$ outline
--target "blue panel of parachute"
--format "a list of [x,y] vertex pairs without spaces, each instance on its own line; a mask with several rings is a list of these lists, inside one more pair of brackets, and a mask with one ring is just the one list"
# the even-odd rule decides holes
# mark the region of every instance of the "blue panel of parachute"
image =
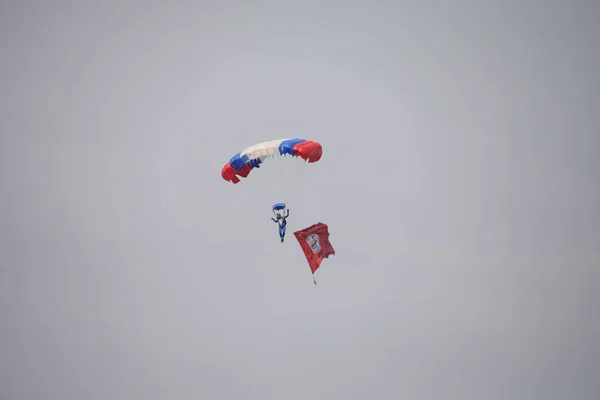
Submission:
[[247,162],[248,165],[253,168],[260,164],[261,164],[262,160],[261,162],[260,158],[255,158],[257,159],[253,159]]
[[232,157],[229,163],[236,170],[238,170],[244,165],[248,158],[247,156],[241,157],[241,153],[238,152],[235,156]]
[[295,145],[299,143],[306,142],[306,139],[296,138],[295,139],[291,139],[283,141],[279,146],[279,151],[281,155],[289,154],[290,155],[294,155],[292,150]]

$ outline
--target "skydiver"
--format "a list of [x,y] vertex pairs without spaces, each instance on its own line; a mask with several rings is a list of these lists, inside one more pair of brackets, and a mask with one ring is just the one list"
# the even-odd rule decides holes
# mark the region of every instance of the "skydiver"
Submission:
[[286,215],[284,216],[278,213],[277,215],[277,219],[273,218],[271,218],[271,220],[279,225],[279,233],[281,241],[283,244],[285,235],[287,222],[286,220],[289,215],[289,209],[286,210]]

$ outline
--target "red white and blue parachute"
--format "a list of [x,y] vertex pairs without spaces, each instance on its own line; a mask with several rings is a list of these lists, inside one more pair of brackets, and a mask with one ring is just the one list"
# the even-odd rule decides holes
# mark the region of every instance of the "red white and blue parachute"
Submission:
[[221,174],[224,180],[229,181],[235,184],[240,182],[240,177],[247,178],[250,172],[270,157],[275,156],[287,156],[299,157],[310,163],[318,162],[322,155],[322,147],[320,143],[310,140],[299,138],[289,138],[285,139],[280,139],[259,143],[249,147],[234,155],[226,165],[222,169]]

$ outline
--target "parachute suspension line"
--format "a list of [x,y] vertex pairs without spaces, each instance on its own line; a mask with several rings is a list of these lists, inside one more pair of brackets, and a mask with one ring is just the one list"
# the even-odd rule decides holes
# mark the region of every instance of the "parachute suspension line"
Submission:
[[283,177],[283,157],[280,153],[278,156],[279,172],[281,177],[282,175]]
[[[261,177],[261,190],[263,195],[266,199],[270,199],[273,195],[273,183],[271,178],[272,172],[269,164],[271,164],[275,161],[272,159],[264,159],[265,162],[260,164],[261,168],[259,168],[260,173]],[[266,166],[263,164],[267,164]]]
[[316,150],[309,154],[306,160],[300,157],[293,157],[298,160],[297,165],[296,172],[294,176],[294,180],[293,187],[295,189],[298,182],[302,177],[303,179],[305,174],[304,171],[300,172],[303,164],[305,165],[309,163],[309,161]]
[[300,173],[302,165],[303,164],[307,162],[301,158],[300,157],[297,161],[297,166],[295,175],[294,186],[294,190],[296,186],[296,185],[300,179],[301,174]]
[[264,183],[264,170],[261,168],[259,168],[260,175],[261,179],[260,178],[261,182],[261,187],[263,190],[263,192],[265,188]]

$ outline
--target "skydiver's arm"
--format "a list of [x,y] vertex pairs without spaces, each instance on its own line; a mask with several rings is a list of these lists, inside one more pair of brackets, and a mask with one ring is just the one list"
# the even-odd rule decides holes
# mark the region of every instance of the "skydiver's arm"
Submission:
[[289,215],[289,209],[287,209],[286,212],[286,219]]
[[278,221],[273,218],[271,218],[272,221],[276,223],[278,223],[276,222]]

